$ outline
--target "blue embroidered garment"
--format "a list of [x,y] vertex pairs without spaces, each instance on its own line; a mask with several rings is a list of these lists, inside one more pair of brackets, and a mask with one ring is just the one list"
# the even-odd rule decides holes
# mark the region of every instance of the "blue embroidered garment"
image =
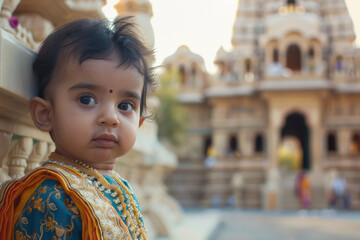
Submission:
[[[14,235],[16,239],[30,239],[59,240],[66,239],[73,240],[82,239],[82,225],[79,210],[72,200],[62,187],[59,182],[55,180],[47,179],[41,183],[37,189],[32,194],[29,198],[16,221],[14,231]],[[104,196],[107,198],[124,222],[126,222],[122,210],[120,211],[111,194],[103,192]],[[104,175],[104,177],[110,184],[115,185],[121,189],[126,197],[126,193],[111,176]],[[129,189],[131,189],[127,181],[123,180],[122,181]],[[135,196],[131,194],[136,202],[138,207],[138,202]],[[128,203],[129,199],[125,197],[125,203]],[[132,233],[129,228],[130,235],[134,237]],[[94,180],[89,180],[94,185]],[[141,222],[143,223],[142,217]]]
[[50,179],[43,181],[33,194],[31,195],[16,221],[14,231],[14,236],[18,239],[47,239],[51,240],[66,239],[81,239],[81,234],[82,228],[79,214],[79,210],[68,195],[65,192],[63,188],[58,181]]

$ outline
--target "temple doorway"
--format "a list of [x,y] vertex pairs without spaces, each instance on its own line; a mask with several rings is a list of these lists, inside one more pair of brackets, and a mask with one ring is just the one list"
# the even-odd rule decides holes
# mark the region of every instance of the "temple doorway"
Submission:
[[303,114],[297,112],[293,112],[286,117],[285,123],[281,131],[281,139],[289,138],[290,137],[298,140],[300,143],[302,153],[301,156],[299,168],[305,170],[309,170],[311,167],[310,151],[309,140],[309,129],[306,123],[305,118]]

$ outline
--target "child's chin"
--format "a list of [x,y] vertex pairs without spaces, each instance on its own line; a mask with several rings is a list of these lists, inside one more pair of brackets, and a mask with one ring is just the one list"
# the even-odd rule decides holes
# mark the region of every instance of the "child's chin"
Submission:
[[106,162],[111,161],[118,157],[116,153],[113,150],[109,149],[97,149],[94,151],[92,151],[92,153],[90,157],[95,158],[94,160],[97,160],[102,162]]

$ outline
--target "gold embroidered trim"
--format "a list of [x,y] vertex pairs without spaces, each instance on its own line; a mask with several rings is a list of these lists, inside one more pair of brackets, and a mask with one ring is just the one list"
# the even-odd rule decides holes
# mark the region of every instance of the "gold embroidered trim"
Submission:
[[69,187],[73,190],[78,193],[82,200],[88,204],[92,210],[93,214],[98,221],[100,228],[102,232],[103,239],[107,240],[122,239],[127,240],[131,239],[130,234],[124,228],[122,221],[116,211],[106,197],[103,196],[93,185],[88,182],[86,178],[83,178],[75,174],[70,170],[63,166],[52,164],[48,164],[42,168],[44,168],[55,171],[59,174],[64,177],[67,182]]
[[[70,167],[78,171],[91,181],[95,181],[91,184],[101,192],[108,193],[114,198],[114,202],[117,206],[119,212],[122,212],[121,216],[124,219],[128,229],[131,231],[132,235],[135,239],[146,240],[146,233],[143,222],[141,220],[142,217],[140,212],[138,209],[138,205],[133,196],[133,192],[125,185],[121,178],[119,174],[112,170],[112,176],[118,184],[125,192],[125,195],[120,188],[109,183],[97,170],[82,163],[76,160],[69,159],[55,152],[52,152],[47,163],[52,163]],[[125,198],[127,200],[125,203]]]

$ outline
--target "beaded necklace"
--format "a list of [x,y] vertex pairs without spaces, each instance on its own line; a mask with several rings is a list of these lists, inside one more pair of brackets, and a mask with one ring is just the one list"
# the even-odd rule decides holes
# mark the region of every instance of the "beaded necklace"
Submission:
[[[86,178],[104,195],[105,193],[109,194],[114,199],[113,201],[116,205],[122,218],[135,239],[146,240],[146,231],[143,224],[141,214],[138,208],[138,205],[136,201],[133,196],[134,193],[124,183],[120,175],[116,172],[112,170],[111,175],[116,182],[120,187],[109,183],[96,169],[81,162],[80,161],[71,159],[54,152],[49,156],[49,160],[46,161],[42,164],[53,163],[58,164],[72,168],[79,172]],[[124,191],[120,190],[123,189]]]

